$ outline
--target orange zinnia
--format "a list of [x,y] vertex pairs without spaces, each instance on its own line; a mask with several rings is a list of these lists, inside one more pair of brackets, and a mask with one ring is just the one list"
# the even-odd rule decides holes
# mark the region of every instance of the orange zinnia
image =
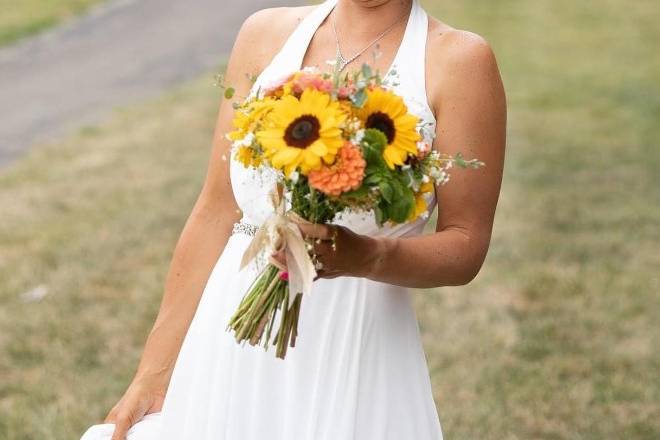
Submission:
[[366,163],[359,149],[354,146],[350,142],[346,142],[343,147],[339,150],[335,163],[331,165],[323,165],[320,169],[312,171],[308,174],[309,183],[312,187],[330,196],[338,196],[343,193],[359,188],[364,177],[364,171]]

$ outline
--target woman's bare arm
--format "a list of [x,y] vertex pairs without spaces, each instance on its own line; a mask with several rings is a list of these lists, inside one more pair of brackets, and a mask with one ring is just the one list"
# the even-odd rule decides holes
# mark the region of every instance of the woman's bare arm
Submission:
[[[157,318],[148,338],[134,379],[122,398],[106,417],[106,423],[116,423],[112,440],[123,440],[129,428],[147,414],[160,410],[182,342],[189,327],[212,269],[228,241],[233,224],[241,217],[231,188],[229,172],[230,144],[224,136],[230,130],[233,112],[231,100],[223,100],[220,105],[212,145],[212,150],[204,184],[175,247],[165,284],[163,297]],[[263,10],[250,17],[243,25],[238,35],[227,66],[224,82],[236,89],[236,100],[246,96],[252,84],[250,78],[261,71],[270,59],[288,30],[281,24],[280,29],[271,25],[273,15],[277,10]]]
[[474,278],[483,264],[489,245],[495,211],[501,185],[506,138],[506,99],[495,58],[489,45],[479,36],[463,31],[453,31],[430,46],[430,63],[438,59],[437,75],[428,82],[437,121],[435,148],[440,152],[452,154],[460,152],[467,158],[477,158],[485,162],[486,166],[477,170],[452,168],[450,183],[436,189],[439,206],[436,234],[401,239],[387,239],[379,242],[380,253],[367,277],[380,281],[420,288],[466,284]]
[[[148,375],[158,377],[166,385],[182,342],[197,307],[200,298],[213,266],[223,250],[230,235],[232,226],[240,217],[232,192],[229,179],[229,163],[230,145],[224,136],[230,129],[232,110],[230,100],[223,100],[220,107],[213,139],[213,145],[204,184],[176,244],[164,287],[164,292],[158,315],[147,340],[144,352],[137,372],[138,376]],[[246,94],[250,84],[243,74],[246,37],[243,30],[237,40],[226,71],[226,82],[232,84],[238,93]]]

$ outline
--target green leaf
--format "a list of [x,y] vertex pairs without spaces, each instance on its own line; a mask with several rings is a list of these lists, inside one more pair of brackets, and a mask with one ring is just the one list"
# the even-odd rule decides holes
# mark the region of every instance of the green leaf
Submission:
[[378,185],[383,178],[380,174],[376,173],[369,173],[369,170],[367,169],[366,177],[364,178],[363,182],[368,185]]
[[365,103],[367,98],[366,89],[362,89],[358,90],[356,94],[353,96],[352,101],[355,106],[359,108],[361,108],[364,104]]
[[365,62],[362,66],[362,74],[365,79],[370,79],[373,75],[371,67],[367,64]]
[[380,151],[368,145],[364,145],[363,152],[363,156],[367,163],[367,167],[372,167],[375,169],[381,169],[382,154]]
[[389,211],[390,219],[396,223],[401,223],[405,222],[414,206],[414,194],[412,190],[398,181],[392,181],[395,193]]
[[235,92],[235,89],[232,87],[227,87],[225,90],[224,95],[225,99],[230,99],[234,96]]
[[371,147],[377,150],[382,153],[383,149],[387,144],[387,138],[383,132],[377,129],[371,128],[365,129],[365,134],[362,142],[367,144]]
[[364,157],[367,163],[367,174],[377,172],[385,173],[388,169],[386,164],[382,156],[383,150],[387,142],[387,139],[381,131],[374,129],[367,129],[361,144]]
[[345,200],[350,199],[362,199],[368,196],[369,190],[369,186],[364,184],[363,185],[356,189],[351,191],[346,192],[341,195],[341,198]]
[[392,199],[394,196],[394,190],[391,184],[385,180],[380,182],[379,187],[382,196],[388,204],[392,204]]

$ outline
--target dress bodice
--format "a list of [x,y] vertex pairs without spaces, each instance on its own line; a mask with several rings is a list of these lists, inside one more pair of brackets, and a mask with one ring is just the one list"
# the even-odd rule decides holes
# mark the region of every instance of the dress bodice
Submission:
[[[425,80],[425,57],[428,28],[428,17],[418,0],[413,0],[412,6],[404,35],[390,68],[384,76],[389,82],[393,91],[402,96],[410,112],[416,115],[424,128],[422,134],[427,142],[432,143],[436,121],[427,99]],[[318,6],[302,20],[270,63],[257,78],[251,90],[251,94],[276,82],[296,70],[300,70],[308,47],[316,31],[336,5],[337,0],[327,0]],[[243,214],[243,221],[259,226],[274,212],[269,198],[269,193],[276,183],[276,172],[266,172],[245,167],[232,157],[231,162],[231,179],[234,196]],[[399,236],[416,235],[421,233],[436,203],[436,194],[432,192],[427,195],[428,215],[420,216],[415,222],[399,225],[378,227],[373,213],[352,213],[340,214],[332,223],[345,226],[359,234]]]

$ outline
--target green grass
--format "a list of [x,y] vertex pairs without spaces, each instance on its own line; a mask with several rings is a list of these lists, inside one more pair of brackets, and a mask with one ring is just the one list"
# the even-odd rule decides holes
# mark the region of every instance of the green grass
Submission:
[[[429,10],[455,26],[475,30],[491,40],[498,56],[509,98],[509,138],[505,178],[490,252],[481,274],[470,286],[421,292],[415,298],[444,435],[449,440],[499,439],[646,440],[660,438],[660,332],[656,323],[660,305],[660,227],[660,60],[655,54],[660,35],[660,5],[609,0],[579,4],[565,0],[517,2],[468,1],[427,3]],[[89,127],[63,142],[41,147],[0,175],[0,424],[0,440],[71,439],[105,415],[130,380],[155,313],[172,248],[200,186],[206,166],[219,93],[210,74],[160,99],[123,111],[101,126]],[[42,284],[50,293],[40,302],[24,303],[20,294]]]
[[496,49],[508,95],[510,123],[506,171],[491,250],[482,273],[472,285],[458,289],[443,289],[442,293],[418,296],[419,311],[440,414],[448,439],[660,439],[660,388],[658,384],[660,331],[653,323],[659,313],[660,221],[660,60],[655,54],[659,33],[660,6],[646,2],[501,1],[497,2],[474,1],[438,2],[428,10],[458,27],[475,30],[485,36]]
[[[36,149],[26,158],[0,176],[0,333],[0,440],[78,439],[84,427],[100,419],[124,390],[134,370],[144,339],[157,311],[162,285],[173,246],[199,190],[206,167],[219,93],[211,74],[157,101],[118,113],[109,124],[83,129],[79,135],[61,143]],[[46,286],[49,293],[43,301],[25,303],[20,294],[40,285]]]
[[0,42],[0,46],[9,44],[23,37],[34,34],[59,23],[63,20],[86,11],[91,6],[103,0],[0,0]]

